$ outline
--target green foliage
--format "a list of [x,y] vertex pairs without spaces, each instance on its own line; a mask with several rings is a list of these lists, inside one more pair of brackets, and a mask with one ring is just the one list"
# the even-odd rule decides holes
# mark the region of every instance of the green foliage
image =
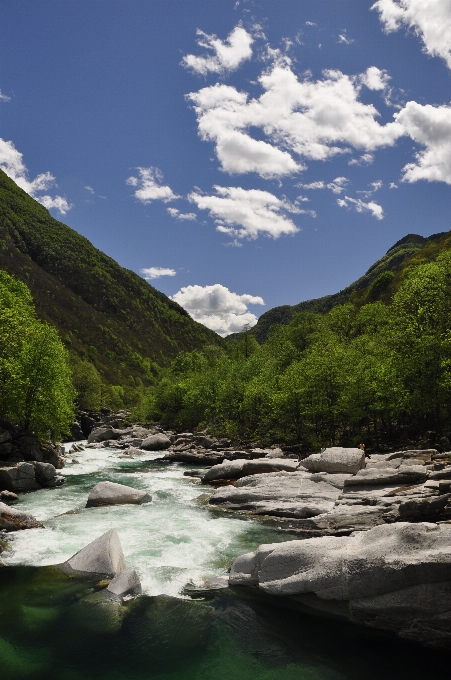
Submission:
[[78,409],[97,410],[101,408],[102,394],[102,382],[99,373],[93,364],[87,360],[80,360],[75,354],[71,358],[72,380],[74,388],[76,392],[76,404]]
[[391,306],[378,301],[359,307],[349,303],[335,307],[327,314],[297,313],[288,325],[273,324],[265,344],[246,349],[246,335],[230,343],[227,350],[203,351],[179,355],[153,390],[153,416],[162,419],[166,425],[184,428],[208,427],[211,432],[237,437],[289,443],[302,442],[309,447],[344,444],[356,446],[362,439],[376,446],[404,438],[422,436],[428,429],[438,436],[451,433],[451,251],[445,251],[434,261],[412,269],[395,294]]
[[24,284],[0,270],[0,407],[1,419],[17,425],[21,431],[34,433],[41,438],[49,436],[54,438],[67,431],[73,419],[73,391],[67,353],[59,338],[56,330],[48,325],[37,320],[32,303],[30,292]]

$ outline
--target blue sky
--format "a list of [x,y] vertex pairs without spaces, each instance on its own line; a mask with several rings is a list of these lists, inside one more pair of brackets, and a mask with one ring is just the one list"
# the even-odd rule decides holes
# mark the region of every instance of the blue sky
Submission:
[[240,0],[38,0],[4,1],[0,1],[0,167],[58,217],[124,266],[148,278],[152,284],[179,302],[197,319],[224,335],[252,323],[267,309],[333,293],[350,284],[399,239],[408,233],[430,234],[450,230],[451,154],[451,0]]

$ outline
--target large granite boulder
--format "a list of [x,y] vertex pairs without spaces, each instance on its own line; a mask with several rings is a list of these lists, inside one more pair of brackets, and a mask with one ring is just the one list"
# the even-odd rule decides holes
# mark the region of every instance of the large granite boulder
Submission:
[[120,542],[116,531],[112,529],[102,535],[80,550],[68,560],[59,567],[66,572],[73,574],[113,577],[126,569],[125,560]]
[[92,507],[127,504],[140,504],[149,502],[153,499],[146,491],[135,489],[128,486],[107,481],[104,481],[97,484],[90,492],[86,506],[87,508]]
[[97,427],[92,430],[88,437],[88,444],[94,443],[98,443],[109,440],[115,440],[119,438],[124,432],[123,430],[117,429],[110,426],[100,426],[102,427]]
[[39,488],[35,475],[35,466],[30,462],[21,462],[14,464],[4,464],[0,469],[0,488],[11,491],[29,491]]
[[0,529],[10,532],[25,529],[40,528],[44,528],[43,524],[37,521],[32,515],[11,507],[0,501]]
[[230,479],[237,479],[251,475],[281,471],[281,470],[290,471],[295,471],[299,465],[298,461],[284,458],[260,458],[262,459],[246,460],[226,461],[221,464],[214,466],[207,471],[202,479],[203,483],[217,480]]
[[350,475],[320,473],[312,474],[305,472],[290,472],[282,471],[258,475],[254,475],[238,479],[235,486],[225,486],[216,491],[209,499],[210,505],[219,505],[227,509],[243,510],[250,511],[256,514],[298,518],[312,517],[331,511],[342,492],[345,481]]
[[336,473],[355,474],[365,467],[365,455],[363,451],[357,448],[332,447],[325,449],[321,454],[313,454],[301,461],[300,465],[311,472],[319,472]]
[[144,450],[151,451],[165,450],[171,445],[171,441],[169,437],[163,433],[159,433],[150,436],[143,440],[140,447]]
[[426,523],[413,524],[402,522],[389,525],[383,525],[345,537],[325,537],[260,546],[257,551],[241,556],[233,563],[230,574],[230,585],[253,585],[272,595],[289,597],[307,609],[337,614],[359,623],[396,632],[403,637],[434,646],[451,648],[451,525]]

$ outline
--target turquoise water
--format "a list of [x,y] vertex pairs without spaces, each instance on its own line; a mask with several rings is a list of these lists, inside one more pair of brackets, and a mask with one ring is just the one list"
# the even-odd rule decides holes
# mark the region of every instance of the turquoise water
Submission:
[[[154,464],[152,453],[137,461],[122,460],[116,450],[89,450],[77,456],[82,463],[65,467],[67,484],[60,489],[40,491],[23,495],[18,505],[44,521],[46,528],[15,533],[11,546],[2,556],[9,566],[0,570],[0,680],[268,680],[433,680],[443,678],[449,667],[449,657],[402,642],[388,635],[330,620],[303,615],[254,599],[245,593],[224,591],[203,599],[189,599],[182,593],[186,584],[202,585],[204,577],[223,576],[234,557],[263,543],[290,538],[264,523],[211,511],[197,498],[207,490],[183,475],[184,466]],[[129,567],[137,568],[146,595],[119,605],[102,602],[98,583],[70,578],[46,565],[59,563],[109,528],[117,528]],[[94,484],[106,478],[149,490],[155,499],[147,506],[84,509],[88,492]]]

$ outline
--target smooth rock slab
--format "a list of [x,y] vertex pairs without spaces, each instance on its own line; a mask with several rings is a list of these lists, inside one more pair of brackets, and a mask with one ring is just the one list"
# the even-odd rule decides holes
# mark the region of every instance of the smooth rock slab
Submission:
[[91,491],[88,497],[86,507],[92,507],[127,504],[140,504],[149,502],[153,499],[146,491],[135,489],[128,486],[107,481],[104,481],[97,484]]
[[164,450],[168,448],[171,444],[171,440],[164,433],[158,433],[160,434],[155,434],[148,437],[142,441],[141,447],[143,450],[152,451]]
[[214,466],[208,470],[202,479],[203,483],[221,479],[237,479],[251,475],[275,472],[283,470],[288,471],[295,471],[299,464],[297,460],[269,458],[259,458],[261,459],[246,460],[226,461],[221,464]]
[[312,454],[300,462],[300,466],[312,472],[342,473],[355,474],[365,467],[365,456],[364,452],[357,448],[329,447],[321,454]]
[[126,569],[125,560],[119,538],[116,531],[113,529],[102,535],[80,550],[68,560],[60,566],[65,571],[69,573],[83,575],[99,575],[111,577],[115,576]]
[[371,468],[358,471],[356,475],[346,480],[344,487],[366,485],[385,485],[385,486],[397,484],[402,485],[411,485],[425,482],[428,476],[427,470],[422,466],[407,466],[396,469],[390,468]]

